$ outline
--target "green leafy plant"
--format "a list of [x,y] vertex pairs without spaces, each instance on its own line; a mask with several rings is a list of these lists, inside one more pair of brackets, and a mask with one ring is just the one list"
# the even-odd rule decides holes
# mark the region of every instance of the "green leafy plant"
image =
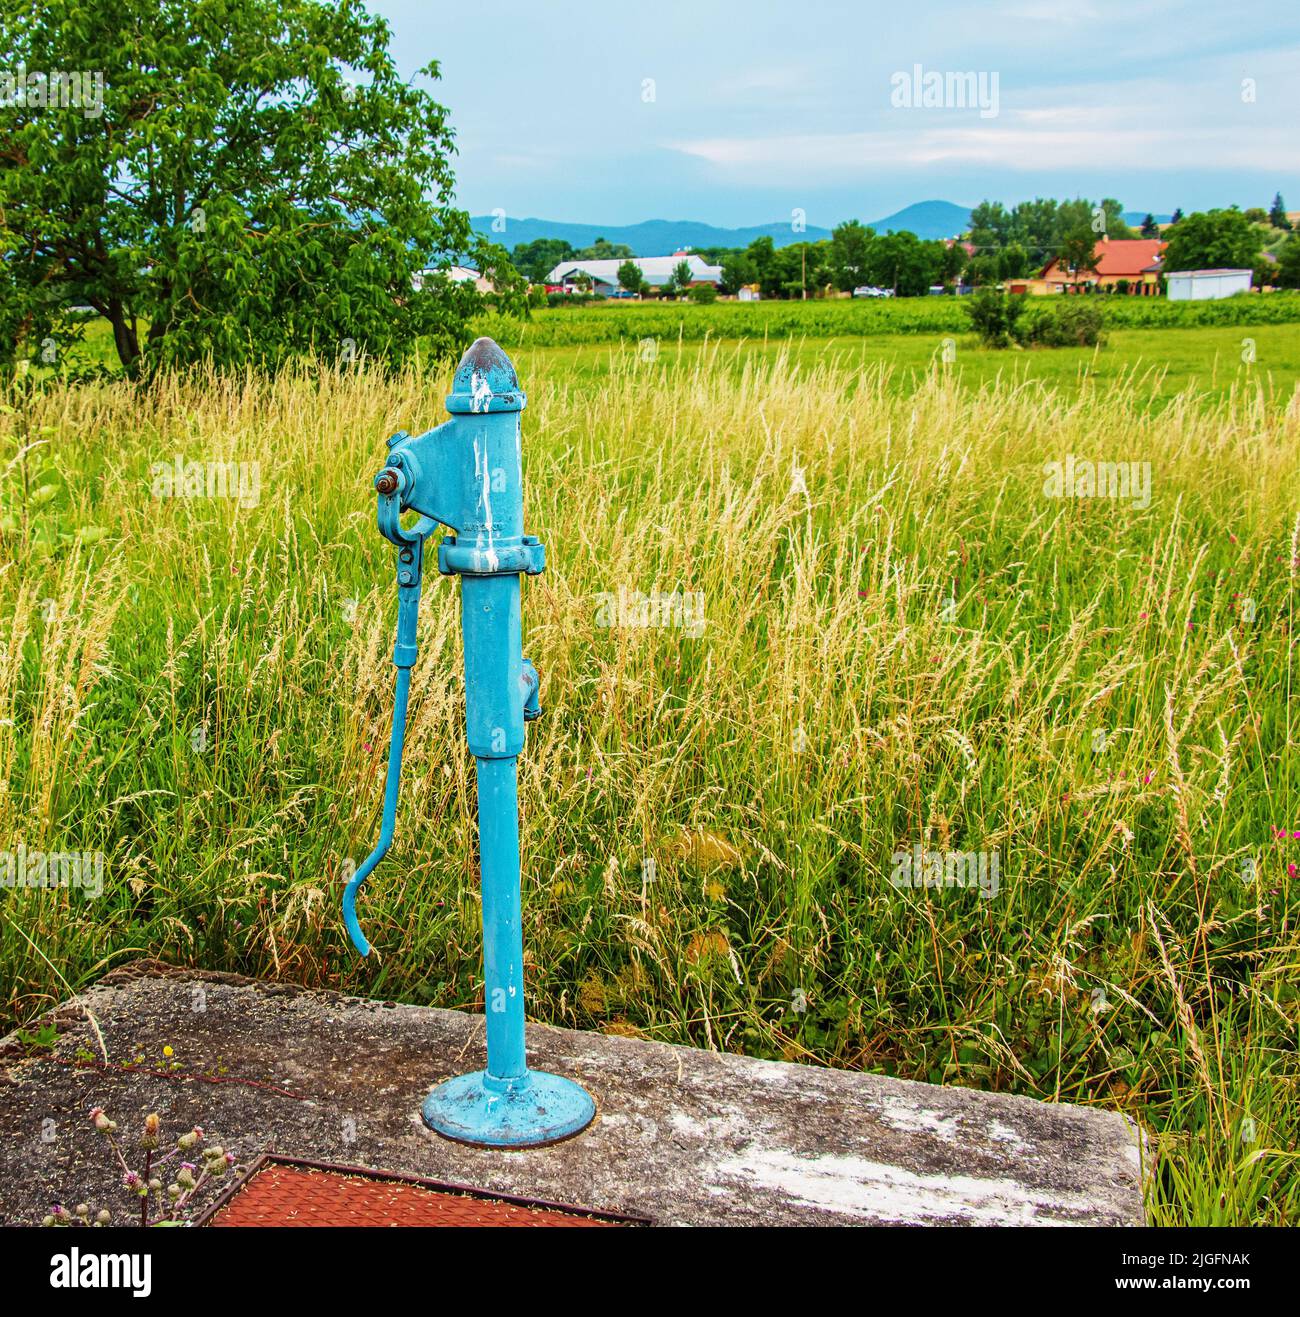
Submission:
[[17,1036],[19,1041],[29,1048],[43,1050],[52,1049],[57,1039],[57,1027],[51,1022],[47,1022],[35,1030],[17,1030]]

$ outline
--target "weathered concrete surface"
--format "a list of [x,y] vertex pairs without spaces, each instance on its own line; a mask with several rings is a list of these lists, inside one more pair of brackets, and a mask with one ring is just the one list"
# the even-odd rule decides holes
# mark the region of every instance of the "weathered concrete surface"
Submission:
[[[151,962],[112,974],[62,1012],[56,1051],[32,1052],[10,1039],[0,1050],[0,1221],[38,1221],[52,1202],[124,1206],[119,1174],[85,1114],[102,1104],[131,1137],[146,1111],[159,1110],[166,1130],[178,1133],[197,1123],[246,1163],[267,1147],[288,1154],[416,1174],[572,1204],[642,1215],[662,1224],[858,1223],[973,1224],[1137,1224],[1143,1220],[1137,1135],[1120,1114],[873,1076],[749,1059],[623,1038],[529,1026],[529,1063],[580,1079],[598,1099],[598,1118],[587,1132],[561,1145],[519,1153],[456,1146],[425,1129],[418,1116],[419,1102],[435,1081],[484,1064],[483,1019],[451,1011],[379,1003],[218,975],[174,970]],[[86,1067],[86,1050],[99,1053],[85,1010],[94,1016],[113,1062],[179,1067],[168,1074]]]

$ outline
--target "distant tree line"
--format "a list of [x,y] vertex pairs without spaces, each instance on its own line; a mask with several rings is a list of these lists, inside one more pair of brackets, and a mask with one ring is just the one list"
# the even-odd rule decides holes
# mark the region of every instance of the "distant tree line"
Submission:
[[[832,238],[777,247],[770,236],[762,236],[743,248],[703,247],[694,253],[707,263],[722,266],[722,292],[734,294],[743,286],[756,286],[768,298],[811,296],[833,289],[848,291],[864,284],[876,285],[906,296],[922,294],[935,284],[952,284],[959,278],[966,259],[963,247],[938,241],[924,241],[908,231],[880,235],[853,219],[835,228]],[[570,260],[617,259],[624,261],[617,272],[621,287],[632,293],[646,290],[629,248],[599,238],[590,248],[576,249],[562,239],[543,238],[516,245],[511,255],[515,268],[533,283],[543,283],[556,265]],[[680,261],[667,285],[659,291],[670,295],[685,288],[690,279],[689,265]]]
[[1121,203],[1108,197],[1098,204],[1082,199],[1062,202],[1041,198],[1009,208],[985,200],[973,210],[968,238],[975,249],[966,277],[974,284],[987,285],[1031,275],[1056,260],[1080,276],[1092,269],[1097,241],[1102,239],[1165,238],[1168,242],[1162,266],[1167,271],[1229,267],[1253,270],[1257,286],[1300,287],[1300,240],[1293,235],[1280,192],[1267,210],[1256,206],[1241,212],[1236,206],[1185,215],[1179,207],[1164,228],[1148,213],[1136,233],[1124,220]]
[[634,256],[632,249],[624,244],[614,244],[599,236],[591,246],[578,250],[565,240],[556,238],[542,238],[516,245],[511,252],[511,259],[516,269],[533,284],[545,283],[549,274],[559,263],[577,259],[583,260],[628,259]]
[[[842,222],[827,239],[777,246],[770,236],[762,236],[744,247],[704,247],[694,253],[706,262],[722,267],[722,292],[735,295],[744,286],[756,287],[765,298],[797,298],[872,286],[903,296],[920,296],[935,287],[950,288],[959,283],[986,287],[1032,276],[1057,260],[1081,279],[1094,269],[1098,241],[1165,237],[1169,243],[1164,262],[1165,270],[1229,267],[1253,269],[1257,283],[1300,288],[1300,235],[1292,235],[1280,193],[1269,208],[1211,210],[1185,216],[1180,207],[1163,228],[1150,213],[1136,230],[1124,220],[1122,204],[1112,197],[1100,200],[1038,198],[1009,207],[987,199],[974,208],[964,241],[923,240],[910,231],[880,233],[854,219]],[[561,239],[541,238],[515,246],[511,257],[517,270],[534,284],[543,283],[555,265],[568,260],[618,259],[620,287],[634,294],[647,290],[630,248],[601,239],[581,250]],[[690,272],[682,265],[660,292],[670,296],[686,288]]]

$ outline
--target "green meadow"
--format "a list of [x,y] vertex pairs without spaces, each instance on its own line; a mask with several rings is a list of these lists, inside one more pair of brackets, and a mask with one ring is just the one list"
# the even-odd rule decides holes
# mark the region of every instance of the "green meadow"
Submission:
[[[525,584],[525,650],[541,672],[543,708],[519,767],[530,1016],[575,1027],[1121,1109],[1149,1135],[1149,1213],[1156,1222],[1297,1224],[1300,832],[1293,681],[1300,536],[1300,327],[1282,323],[1112,326],[1100,350],[985,352],[964,332],[621,336],[616,341],[519,343],[528,526],[547,543],[547,574]],[[26,1024],[115,965],[141,955],[406,1001],[482,1010],[472,762],[464,744],[457,586],[435,578],[425,593],[397,845],[366,888],[361,916],[378,953],[363,963],[348,947],[337,908],[344,880],[377,834],[392,691],[392,549],[377,535],[372,481],[390,432],[439,422],[450,372],[328,361],[281,372],[13,385],[0,404],[0,835],[4,852],[100,854],[103,890],[9,885],[0,900],[0,999],[7,1024]],[[983,856],[997,871],[984,886],[899,882],[900,855]],[[704,625],[690,626],[600,608],[619,593],[688,598]],[[1133,486],[1053,490],[1049,472],[1065,461],[1123,463]],[[187,491],[161,474],[179,469],[246,479]],[[105,346],[92,325],[82,360]]]

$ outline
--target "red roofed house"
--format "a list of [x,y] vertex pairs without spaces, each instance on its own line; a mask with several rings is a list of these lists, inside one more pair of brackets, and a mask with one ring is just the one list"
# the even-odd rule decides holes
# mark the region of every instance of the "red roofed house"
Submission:
[[1158,295],[1162,255],[1167,244],[1162,239],[1109,239],[1103,235],[1094,248],[1095,270],[1070,271],[1058,260],[1047,265],[1039,276],[1047,292],[1079,291],[1085,286],[1112,287],[1124,282],[1129,295],[1149,296]]

